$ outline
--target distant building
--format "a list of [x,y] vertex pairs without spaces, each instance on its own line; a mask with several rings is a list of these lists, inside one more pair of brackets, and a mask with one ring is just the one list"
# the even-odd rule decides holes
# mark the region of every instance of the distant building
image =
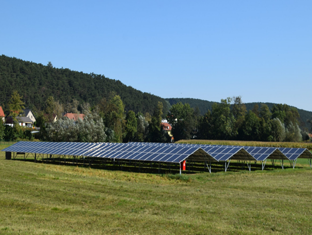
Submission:
[[[23,117],[17,116],[16,118],[20,126],[27,127],[33,127],[34,122],[28,117]],[[10,117],[7,117],[6,121],[6,125],[13,126],[14,124],[13,117],[9,116]]]
[[172,126],[167,122],[162,122],[161,125],[163,131],[167,132],[167,133],[171,138],[171,142],[175,141],[174,140],[174,138],[171,132],[172,130]]
[[78,120],[79,119],[83,120],[85,115],[83,114],[68,113],[67,113],[63,116],[66,117],[75,121],[76,123]]
[[163,130],[169,132],[171,132],[172,128],[172,126],[167,122],[162,122],[161,125]]
[[31,110],[30,109],[27,109],[23,110],[23,117],[27,117],[29,118],[34,122],[32,123],[36,122],[36,119],[33,114]]
[[0,119],[1,117],[4,124],[5,121],[5,115],[1,106],[0,107]]

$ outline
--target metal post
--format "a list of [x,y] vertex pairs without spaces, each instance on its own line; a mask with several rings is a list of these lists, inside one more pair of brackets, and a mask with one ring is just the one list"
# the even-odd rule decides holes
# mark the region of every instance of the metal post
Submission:
[[180,176],[182,174],[181,163],[182,165],[181,161],[179,164],[180,168]]
[[264,161],[262,161],[262,170],[264,170],[266,164],[266,160]]
[[229,160],[228,165],[226,161],[225,162],[225,172],[226,172],[229,166],[231,160]]
[[293,170],[295,167],[297,159],[295,160],[293,160]]
[[211,161],[209,161],[209,165],[206,161],[205,163],[208,169],[209,173],[211,173]]
[[310,169],[311,167],[311,157],[310,159]]
[[284,167],[283,160],[285,159],[282,159],[282,169],[284,169]]
[[247,163],[247,165],[250,172],[251,170],[251,163]]

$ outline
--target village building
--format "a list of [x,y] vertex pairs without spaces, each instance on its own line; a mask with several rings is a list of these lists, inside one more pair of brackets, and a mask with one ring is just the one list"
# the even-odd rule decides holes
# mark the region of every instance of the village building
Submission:
[[5,121],[5,115],[1,106],[0,107],[0,117],[2,120],[4,124]]
[[[34,123],[29,117],[23,117],[17,116],[16,119],[18,122],[20,126],[27,127],[33,127]],[[13,117],[9,116],[10,117],[7,117],[5,124],[13,127],[14,123]]]
[[23,117],[27,117],[32,120],[33,123],[36,122],[36,119],[33,114],[31,110],[30,109],[26,109],[24,110],[23,111]]
[[67,113],[63,116],[66,117],[75,121],[76,123],[78,120],[79,119],[83,120],[85,115],[83,114],[68,113]]

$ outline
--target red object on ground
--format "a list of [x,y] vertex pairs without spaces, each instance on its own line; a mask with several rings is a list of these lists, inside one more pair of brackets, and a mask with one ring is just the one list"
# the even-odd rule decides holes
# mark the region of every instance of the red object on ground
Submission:
[[185,171],[186,169],[186,161],[183,161],[182,164],[182,170]]

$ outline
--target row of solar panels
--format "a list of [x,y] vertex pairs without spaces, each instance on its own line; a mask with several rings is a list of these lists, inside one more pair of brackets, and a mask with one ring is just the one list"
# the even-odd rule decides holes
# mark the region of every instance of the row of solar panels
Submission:
[[[181,144],[179,145],[185,146],[189,146],[201,148],[205,150],[207,152],[211,152],[216,148],[220,147],[221,148],[228,148],[239,147],[244,149],[258,161],[263,161],[267,159],[278,159],[291,160],[295,160],[300,157],[301,158],[312,158],[312,154],[308,149],[304,148],[287,148],[265,147],[260,147],[242,146],[238,146],[216,145],[210,145],[188,144]],[[143,145],[165,145],[167,145],[163,143],[143,143]],[[142,143],[138,142],[129,143],[129,144],[136,145],[142,145]],[[166,144],[169,145],[171,144]]]
[[262,147],[221,146],[211,145],[199,145],[177,144],[151,143],[129,143],[125,144],[119,143],[87,143],[65,142],[31,142],[21,141],[1,151],[10,152],[19,152],[43,154],[80,156],[129,160],[179,163],[189,158],[196,161],[226,161],[230,159],[239,160],[250,160],[263,161],[267,159],[276,159],[295,160],[299,157],[312,158],[311,152],[303,148],[284,148]]

